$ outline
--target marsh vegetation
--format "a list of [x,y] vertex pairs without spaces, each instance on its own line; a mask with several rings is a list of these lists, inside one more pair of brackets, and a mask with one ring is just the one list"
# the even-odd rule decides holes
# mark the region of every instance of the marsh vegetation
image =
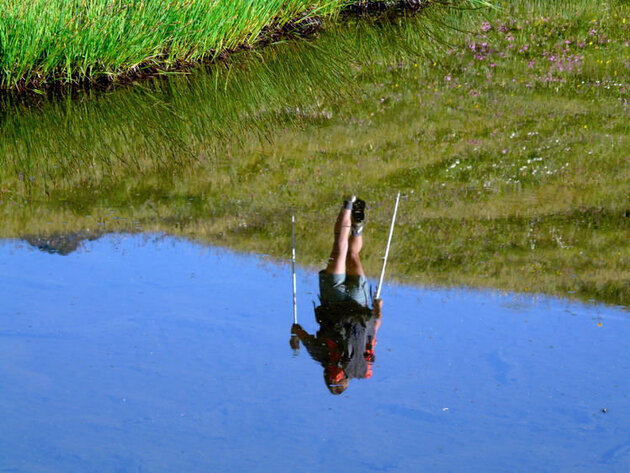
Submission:
[[[43,93],[45,89],[70,87],[82,84],[102,84],[185,69],[196,63],[213,60],[237,49],[254,47],[261,42],[267,42],[280,34],[309,32],[323,19],[333,18],[349,6],[362,3],[391,4],[396,2],[381,0],[366,2],[342,0],[149,0],[36,0],[32,1],[6,0],[0,12],[0,91]],[[454,5],[466,8],[485,4],[483,0],[457,0]],[[428,0],[422,4],[439,3],[439,0]]]

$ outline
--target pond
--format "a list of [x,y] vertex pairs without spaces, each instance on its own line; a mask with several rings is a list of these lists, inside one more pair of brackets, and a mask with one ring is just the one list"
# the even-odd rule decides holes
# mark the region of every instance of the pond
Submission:
[[[438,5],[413,15],[343,18],[309,39],[281,40],[262,49],[236,53],[219,63],[106,91],[79,91],[63,96],[0,101],[0,472],[330,471],[569,472],[627,472],[630,467],[629,389],[630,215],[627,186],[630,181],[629,6],[618,2],[546,2],[509,0],[501,9],[470,12]],[[307,334],[319,334],[314,308],[319,299],[318,274],[330,252],[333,219],[343,195],[354,193],[368,202],[362,262],[373,284],[380,268],[396,192],[402,196],[383,294],[384,308],[374,350],[339,395],[332,396],[324,365],[302,345],[295,353],[289,343],[292,324],[291,264],[291,215],[296,216],[298,321]]]
[[[302,347],[295,355],[288,344],[292,317],[291,272],[289,261],[215,247],[161,234],[108,234],[96,239],[80,239],[61,253],[39,241],[3,240],[0,244],[0,341],[1,471],[22,472],[91,471],[333,471],[418,471],[497,472],[508,471],[625,472],[630,464],[628,417],[630,322],[627,310],[608,306],[493,291],[430,289],[388,282],[383,289],[384,309],[371,378],[353,379],[344,394],[332,397],[324,383],[321,366]],[[317,330],[312,304],[318,293],[316,268],[300,267],[297,274],[299,321],[310,334]]]

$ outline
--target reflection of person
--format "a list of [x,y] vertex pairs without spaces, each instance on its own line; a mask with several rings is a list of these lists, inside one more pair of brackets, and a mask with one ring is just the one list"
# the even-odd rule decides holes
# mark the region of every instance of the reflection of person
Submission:
[[340,394],[347,388],[350,378],[370,378],[374,358],[374,347],[376,343],[376,333],[381,322],[382,299],[375,299],[373,309],[369,309],[369,297],[366,278],[359,256],[362,246],[362,233],[365,220],[365,202],[353,196],[345,199],[334,228],[334,243],[327,267],[319,273],[319,281],[321,305],[314,310],[320,328],[315,336],[309,334],[298,324],[293,325],[292,332],[306,347],[310,355],[324,367],[324,379],[331,393]]

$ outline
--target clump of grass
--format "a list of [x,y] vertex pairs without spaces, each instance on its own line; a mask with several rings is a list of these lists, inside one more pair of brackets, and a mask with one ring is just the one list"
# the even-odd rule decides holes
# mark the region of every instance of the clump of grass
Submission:
[[[109,81],[120,76],[133,76],[180,68],[184,65],[210,59],[240,47],[250,47],[266,36],[265,31],[280,29],[289,22],[307,22],[310,18],[334,16],[350,2],[345,0],[83,0],[5,0],[0,11],[0,89],[34,89],[86,81]],[[475,3],[481,0],[467,0],[461,3]]]
[[215,57],[225,51],[254,44],[265,28],[281,27],[287,22],[307,12],[311,15],[329,15],[337,12],[343,2],[339,0],[178,0],[36,0],[25,2],[18,0],[6,0],[3,4],[0,16],[0,83],[2,89],[29,85],[35,87],[54,82],[68,82],[114,76],[136,72],[140,69],[154,67],[166,70],[179,63],[187,63]]

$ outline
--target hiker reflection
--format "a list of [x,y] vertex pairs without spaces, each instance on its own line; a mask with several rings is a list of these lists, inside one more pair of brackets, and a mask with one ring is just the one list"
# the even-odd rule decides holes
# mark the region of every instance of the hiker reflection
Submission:
[[[335,223],[334,232],[335,237],[332,251],[327,267],[319,273],[320,300],[322,304],[315,309],[315,315],[320,327],[315,335],[309,335],[298,323],[292,326],[292,333],[306,348],[312,358],[322,364],[324,371],[324,381],[332,394],[341,394],[348,386],[350,378],[369,378],[372,374],[372,365],[375,359],[374,349],[376,342],[376,334],[381,322],[382,299],[373,300],[373,308],[369,308],[369,297],[366,277],[359,256],[363,242],[362,233],[365,220],[365,202],[353,196],[346,198]],[[300,343],[294,340],[296,347]]]

